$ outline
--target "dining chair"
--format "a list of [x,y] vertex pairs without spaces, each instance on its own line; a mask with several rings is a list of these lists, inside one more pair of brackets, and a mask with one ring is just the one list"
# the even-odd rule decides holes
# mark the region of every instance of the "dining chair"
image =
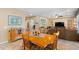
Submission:
[[56,41],[57,39],[56,35],[50,35],[46,38],[52,39],[49,41],[51,41],[51,45],[50,43],[46,48],[47,50],[47,48],[51,50],[53,50],[57,49],[56,43],[57,45]]
[[27,50],[30,50],[30,46],[29,39],[29,34],[27,33],[22,33],[23,43],[24,51],[27,47]]
[[23,44],[24,50],[34,50],[35,48],[35,51],[38,47],[38,46],[29,41],[30,37],[29,34],[30,36],[31,32],[28,33],[28,32],[24,33],[22,35],[23,40]]
[[49,44],[43,49],[46,50],[52,50],[56,49],[55,43],[56,43],[57,38],[56,34],[52,35],[46,34],[42,34],[42,36],[46,39],[50,39],[48,40],[52,43],[50,44]]
[[57,45],[58,39],[60,32],[58,31],[55,33],[53,34],[56,35],[56,39],[54,43],[54,49],[55,47],[57,51]]

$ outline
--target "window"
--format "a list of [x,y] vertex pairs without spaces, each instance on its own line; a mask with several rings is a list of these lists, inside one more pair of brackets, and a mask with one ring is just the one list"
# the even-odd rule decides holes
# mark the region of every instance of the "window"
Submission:
[[22,25],[22,17],[18,16],[14,16],[10,15],[8,17],[8,24],[12,26],[17,25]]

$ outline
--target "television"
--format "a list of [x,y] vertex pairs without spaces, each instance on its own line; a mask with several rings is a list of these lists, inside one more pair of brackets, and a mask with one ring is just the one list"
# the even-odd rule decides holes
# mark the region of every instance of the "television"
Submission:
[[64,22],[55,22],[55,27],[64,27]]

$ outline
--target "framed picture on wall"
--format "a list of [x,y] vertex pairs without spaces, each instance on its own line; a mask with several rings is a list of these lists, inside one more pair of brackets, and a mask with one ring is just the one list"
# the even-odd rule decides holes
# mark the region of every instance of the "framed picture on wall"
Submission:
[[8,17],[8,25],[14,26],[18,25],[22,25],[22,17],[18,16],[10,15]]

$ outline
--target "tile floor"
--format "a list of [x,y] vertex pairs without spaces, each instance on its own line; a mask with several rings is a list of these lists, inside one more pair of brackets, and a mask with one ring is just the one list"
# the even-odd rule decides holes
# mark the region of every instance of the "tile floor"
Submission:
[[58,47],[56,47],[60,50],[79,50],[79,42],[70,41],[59,39],[58,42]]
[[[57,49],[60,50],[79,50],[79,42],[68,41],[60,39],[58,41],[58,45]],[[19,40],[11,43],[1,44],[0,46],[0,50],[23,50],[22,42],[24,41],[21,40]]]

